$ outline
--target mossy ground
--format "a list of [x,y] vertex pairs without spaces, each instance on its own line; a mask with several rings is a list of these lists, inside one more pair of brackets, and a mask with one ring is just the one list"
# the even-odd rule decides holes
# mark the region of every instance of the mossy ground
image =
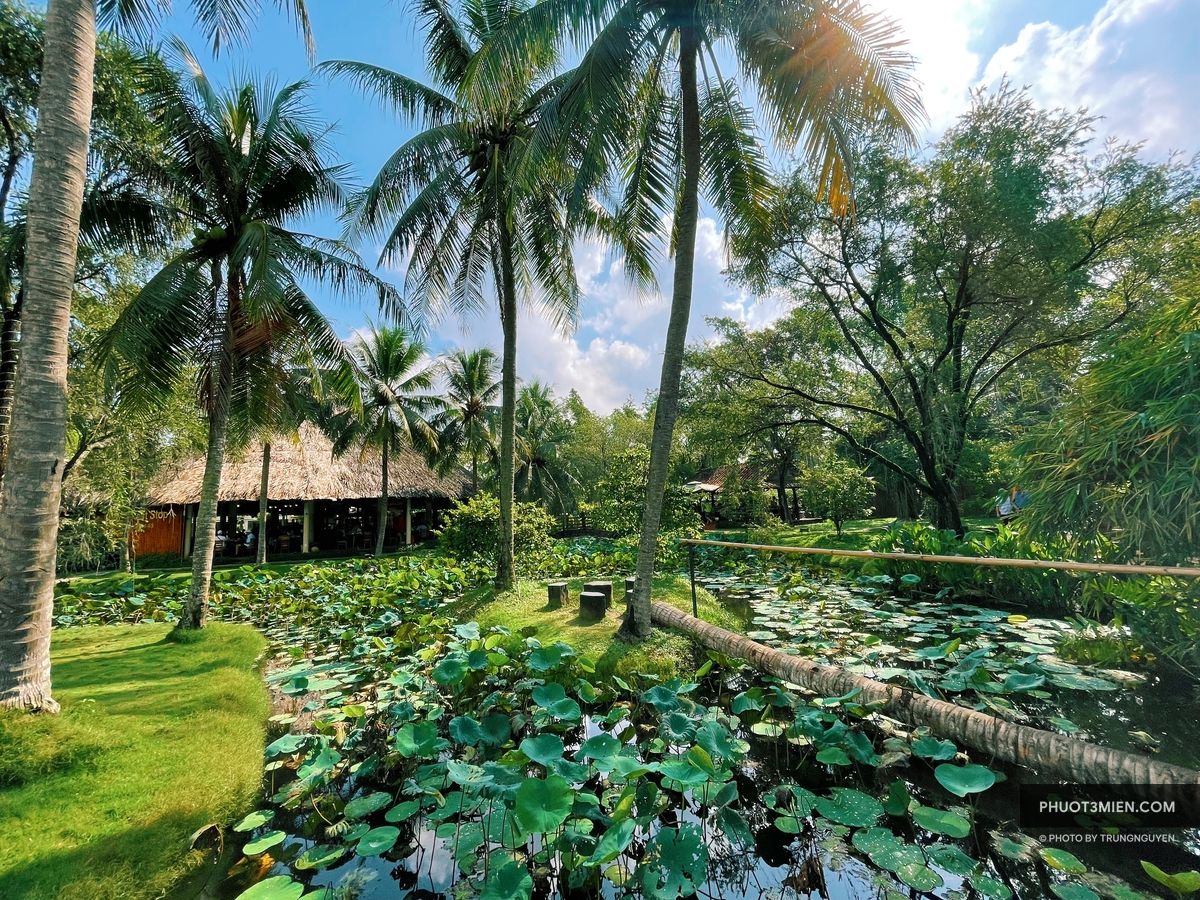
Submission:
[[[671,631],[656,628],[651,638],[641,642],[627,642],[616,637],[624,610],[622,580],[614,577],[614,603],[607,616],[599,622],[585,621],[579,617],[578,597],[585,579],[569,579],[571,601],[556,611],[547,607],[547,581],[521,581],[513,591],[497,595],[490,587],[465,597],[454,612],[461,621],[476,620],[484,627],[503,626],[515,631],[527,628],[535,629],[534,636],[544,643],[560,640],[572,646],[578,654],[591,658],[601,674],[647,673],[666,677],[685,676],[691,673],[700,660],[699,650],[691,639]],[[653,598],[691,612],[690,586],[687,578],[667,575],[654,581]],[[744,627],[739,618],[701,588],[697,595],[701,619],[736,631]]]
[[200,866],[204,854],[189,851],[189,835],[208,823],[227,823],[245,812],[260,791],[267,694],[255,662],[266,641],[249,626],[214,624],[186,644],[166,640],[168,626],[147,625],[73,628],[55,631],[53,646],[54,694],[63,707],[59,716],[0,715],[0,832],[5,838],[0,858],[0,898],[123,898],[183,896],[180,880]]

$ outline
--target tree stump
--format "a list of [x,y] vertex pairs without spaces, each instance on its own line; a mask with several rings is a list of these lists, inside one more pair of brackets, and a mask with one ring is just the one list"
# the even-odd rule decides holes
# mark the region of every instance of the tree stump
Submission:
[[633,576],[624,578],[625,590],[625,600],[627,608],[632,603],[636,586],[637,580],[636,576]]
[[585,620],[592,621],[598,621],[604,618],[608,605],[607,597],[602,593],[591,591],[583,591],[580,595],[580,617]]
[[553,582],[548,584],[548,609],[560,609],[563,605],[569,601],[569,597],[568,582],[563,581]]
[[602,594],[604,598],[604,607],[606,611],[612,605],[612,593],[613,589],[611,581],[602,581],[598,580],[585,583],[583,591]]

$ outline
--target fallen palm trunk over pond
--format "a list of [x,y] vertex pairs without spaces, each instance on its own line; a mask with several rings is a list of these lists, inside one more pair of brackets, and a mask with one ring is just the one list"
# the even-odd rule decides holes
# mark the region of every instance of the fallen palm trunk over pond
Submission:
[[705,622],[669,605],[655,602],[652,609],[653,622],[688,634],[706,647],[735,658],[743,659],[761,670],[825,696],[843,696],[857,690],[863,703],[878,704],[878,711],[911,725],[926,726],[941,737],[953,739],[999,760],[1031,768],[1043,776],[1087,784],[1164,785],[1200,785],[1200,772],[1166,763],[1141,755],[1104,747],[1032,727],[1016,724],[908,689],[866,678],[836,667],[816,663],[802,657],[787,655],[743,636]]

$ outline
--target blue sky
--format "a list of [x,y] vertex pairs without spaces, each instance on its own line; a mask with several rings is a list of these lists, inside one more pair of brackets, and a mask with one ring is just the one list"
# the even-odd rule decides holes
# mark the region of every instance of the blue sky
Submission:
[[[1005,78],[1028,88],[1045,105],[1084,105],[1105,118],[1100,131],[1146,144],[1145,154],[1160,158],[1173,149],[1191,153],[1199,149],[1194,127],[1200,116],[1200,20],[1196,0],[877,0],[870,4],[893,17],[908,38],[917,63],[930,123],[925,138],[932,141],[966,107],[971,88]],[[601,246],[581,245],[576,256],[586,296],[578,332],[561,336],[547,323],[525,315],[520,324],[519,373],[549,382],[561,393],[576,387],[590,405],[604,412],[628,399],[641,400],[657,383],[668,304],[666,296],[634,296]],[[348,58],[380,64],[416,76],[424,76],[420,39],[405,0],[309,0],[319,59]],[[178,11],[163,24],[162,33],[182,35],[218,82],[243,71],[290,81],[310,75],[302,42],[287,19],[269,7],[245,47],[234,47],[213,61],[190,20],[186,0],[174,0]],[[318,111],[337,125],[335,144],[360,181],[369,179],[392,151],[411,133],[403,124],[344,85],[317,78],[311,98]],[[729,316],[764,325],[780,313],[778,302],[748,296],[724,278],[719,222],[703,220],[690,339],[704,338],[706,316]],[[469,322],[447,321],[434,326],[433,347],[499,345],[498,324],[491,313]],[[373,310],[322,298],[322,306],[344,336],[363,326]],[[314,230],[335,235],[338,225],[331,219],[313,223]],[[659,283],[669,284],[669,263],[663,262]],[[358,248],[373,261],[377,247]]]

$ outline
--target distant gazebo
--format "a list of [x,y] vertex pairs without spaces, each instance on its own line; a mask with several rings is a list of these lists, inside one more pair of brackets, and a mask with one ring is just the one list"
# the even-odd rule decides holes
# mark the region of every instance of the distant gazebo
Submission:
[[[267,537],[269,554],[347,553],[374,549],[378,504],[382,486],[382,464],[380,451],[353,449],[335,457],[330,439],[316,427],[305,423],[296,438],[279,437],[271,443]],[[409,545],[428,537],[438,523],[440,512],[465,495],[467,480],[459,470],[443,477],[434,471],[419,453],[395,450],[389,456],[389,500],[385,546]],[[148,488],[146,523],[134,540],[137,556],[174,553],[186,558],[192,551],[205,462],[203,453],[166,470]],[[220,556],[253,555],[244,535],[256,530],[263,455],[261,443],[228,457],[222,472],[216,532],[224,538],[216,550]]]

